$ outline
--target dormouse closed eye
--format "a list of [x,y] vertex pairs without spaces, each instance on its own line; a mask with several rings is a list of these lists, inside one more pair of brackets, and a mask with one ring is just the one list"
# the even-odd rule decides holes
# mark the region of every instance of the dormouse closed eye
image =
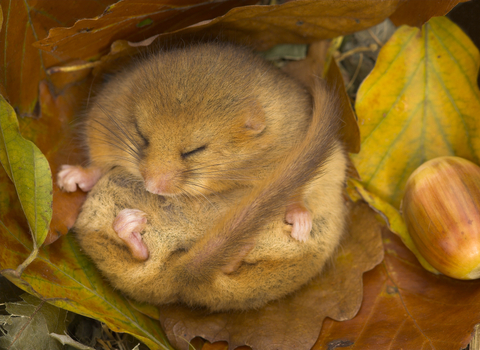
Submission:
[[181,153],[181,157],[184,159],[200,152],[206,149],[207,145],[204,145],[202,146],[189,151]]
[[136,121],[135,122],[135,127],[138,134],[142,139],[144,142],[146,147],[147,146],[150,144],[150,143],[147,137],[143,134],[142,133],[139,128],[139,127]]

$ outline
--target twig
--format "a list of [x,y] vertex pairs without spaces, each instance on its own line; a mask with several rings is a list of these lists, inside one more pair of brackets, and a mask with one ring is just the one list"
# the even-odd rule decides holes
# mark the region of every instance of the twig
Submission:
[[49,75],[60,72],[70,72],[77,71],[90,68],[93,68],[101,64],[101,60],[98,60],[93,62],[89,62],[82,64],[66,66],[55,66],[47,69],[46,72]]
[[359,71],[363,62],[363,53],[360,53],[359,61],[355,73],[354,71],[354,75],[353,75],[345,89],[348,91],[352,86],[359,73]]
[[383,47],[383,43],[382,43],[371,29],[368,29],[368,33],[371,35],[372,39],[376,42],[379,47]]
[[354,54],[358,53],[371,51],[372,52],[376,51],[378,49],[378,45],[373,43],[367,47],[357,47],[343,53],[335,57],[337,60],[337,62],[340,62],[346,58]]

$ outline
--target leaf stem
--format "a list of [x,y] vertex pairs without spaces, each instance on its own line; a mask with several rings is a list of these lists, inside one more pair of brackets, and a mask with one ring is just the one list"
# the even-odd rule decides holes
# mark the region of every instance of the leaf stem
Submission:
[[35,247],[28,257],[23,263],[19,265],[15,271],[15,274],[18,276],[16,277],[20,277],[27,266],[37,257],[39,251],[39,247]]

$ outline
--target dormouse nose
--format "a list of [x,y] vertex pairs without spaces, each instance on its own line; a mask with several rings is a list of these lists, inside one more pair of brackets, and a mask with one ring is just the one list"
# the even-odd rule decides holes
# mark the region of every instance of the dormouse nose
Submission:
[[154,172],[148,171],[143,174],[145,185],[146,190],[152,193],[160,195],[171,195],[177,193],[178,171],[164,171],[166,172],[158,171]]

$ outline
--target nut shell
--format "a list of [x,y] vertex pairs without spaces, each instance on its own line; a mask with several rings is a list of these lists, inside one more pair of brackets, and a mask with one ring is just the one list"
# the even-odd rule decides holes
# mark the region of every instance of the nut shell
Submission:
[[448,276],[459,279],[474,279],[480,277],[480,167],[469,161],[458,157],[439,157],[426,162],[415,171],[407,181],[405,193],[402,203],[402,212],[410,235],[418,250],[427,261],[440,272]]

